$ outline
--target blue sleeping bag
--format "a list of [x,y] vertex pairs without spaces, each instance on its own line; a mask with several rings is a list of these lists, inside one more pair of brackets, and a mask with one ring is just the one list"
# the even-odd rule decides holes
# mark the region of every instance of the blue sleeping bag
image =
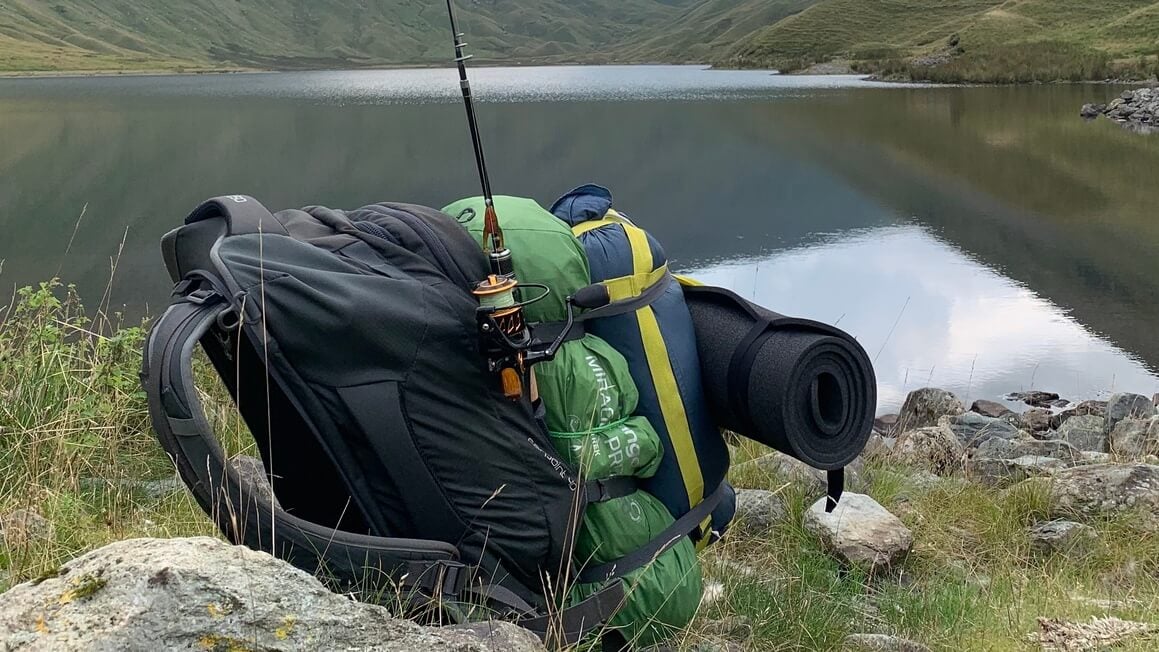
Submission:
[[646,416],[659,434],[665,448],[662,464],[654,476],[644,483],[644,489],[658,498],[678,518],[722,488],[723,498],[701,530],[698,541],[702,547],[711,540],[710,531],[723,532],[735,513],[735,492],[724,481],[729,465],[729,451],[718,426],[713,422],[703,389],[694,326],[679,282],[668,272],[666,255],[656,240],[612,208],[612,195],[606,188],[587,184],[568,193],[553,205],[551,212],[569,224],[585,248],[590,265],[591,281],[605,286],[611,302],[636,302],[643,304],[630,312],[586,321],[587,331],[605,340],[625,356],[641,396],[636,415]]

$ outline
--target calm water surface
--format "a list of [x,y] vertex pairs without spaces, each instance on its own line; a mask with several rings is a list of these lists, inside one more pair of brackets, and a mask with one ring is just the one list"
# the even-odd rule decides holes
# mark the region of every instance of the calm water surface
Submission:
[[[688,67],[485,68],[473,71],[494,186],[505,194],[532,196],[546,204],[575,185],[591,181],[610,186],[619,206],[663,241],[675,267],[739,292],[777,311],[836,323],[863,341],[878,369],[882,411],[897,407],[908,390],[933,383],[972,400],[1034,387],[1082,399],[1117,391],[1159,392],[1159,136],[1134,135],[1104,121],[1088,124],[1076,117],[1082,102],[1106,101],[1120,89],[1095,85],[1000,88],[933,88],[873,84],[850,77],[781,77],[758,71],[727,72]],[[478,191],[454,71],[447,69],[132,78],[0,80],[0,282],[9,287],[61,275],[94,303],[103,295],[115,260],[110,303],[132,315],[157,311],[169,293],[156,242],[204,197],[235,193],[253,194],[274,209],[316,204],[347,208],[385,199],[441,206]]]

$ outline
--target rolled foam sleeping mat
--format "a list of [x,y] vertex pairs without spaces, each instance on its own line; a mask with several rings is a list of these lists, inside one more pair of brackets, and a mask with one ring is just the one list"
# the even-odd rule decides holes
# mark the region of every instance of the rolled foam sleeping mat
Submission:
[[703,286],[685,286],[683,292],[693,319],[707,400],[718,425],[773,448],[820,470],[837,470],[849,464],[862,452],[871,433],[876,406],[876,381],[871,362],[862,346],[850,335],[834,327],[814,321],[786,317],[756,305],[725,289]]

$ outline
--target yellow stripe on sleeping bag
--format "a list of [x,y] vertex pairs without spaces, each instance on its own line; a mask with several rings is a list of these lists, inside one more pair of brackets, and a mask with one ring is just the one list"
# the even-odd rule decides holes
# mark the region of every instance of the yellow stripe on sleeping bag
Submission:
[[627,236],[632,250],[634,271],[635,275],[642,275],[653,271],[653,258],[646,233],[637,227],[626,223],[620,223]]
[[685,486],[690,507],[697,505],[703,500],[704,484],[686,413],[675,377],[654,311],[648,306],[636,312],[642,340],[663,417],[677,460]]

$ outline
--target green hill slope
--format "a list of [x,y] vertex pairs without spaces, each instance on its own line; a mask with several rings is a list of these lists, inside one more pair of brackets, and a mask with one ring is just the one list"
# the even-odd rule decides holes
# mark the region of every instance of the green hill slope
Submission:
[[[448,59],[449,37],[445,7],[440,0],[244,0],[104,0],[10,0],[0,4],[0,70],[67,70],[167,68],[183,65],[198,67],[262,67],[287,68],[437,63]],[[459,7],[461,26],[470,36],[470,49],[479,59],[599,60],[607,47],[630,36],[642,26],[666,23],[694,0],[474,0]]]
[[694,3],[669,21],[639,34],[637,38],[616,49],[616,54],[628,60],[644,60],[686,62],[705,62],[729,50],[755,33],[814,4],[818,0],[703,0]]
[[[940,80],[1023,81],[1019,78],[1001,79],[1003,71],[1013,75],[1038,73],[1034,78],[1093,78],[1118,72],[1150,72],[1150,63],[1159,51],[1159,2],[1150,0],[921,0],[823,0],[805,10],[753,33],[717,59],[721,63],[746,66],[797,66],[833,58],[876,61],[918,59],[918,66],[906,65],[904,72]],[[894,72],[903,72],[894,61]]]

